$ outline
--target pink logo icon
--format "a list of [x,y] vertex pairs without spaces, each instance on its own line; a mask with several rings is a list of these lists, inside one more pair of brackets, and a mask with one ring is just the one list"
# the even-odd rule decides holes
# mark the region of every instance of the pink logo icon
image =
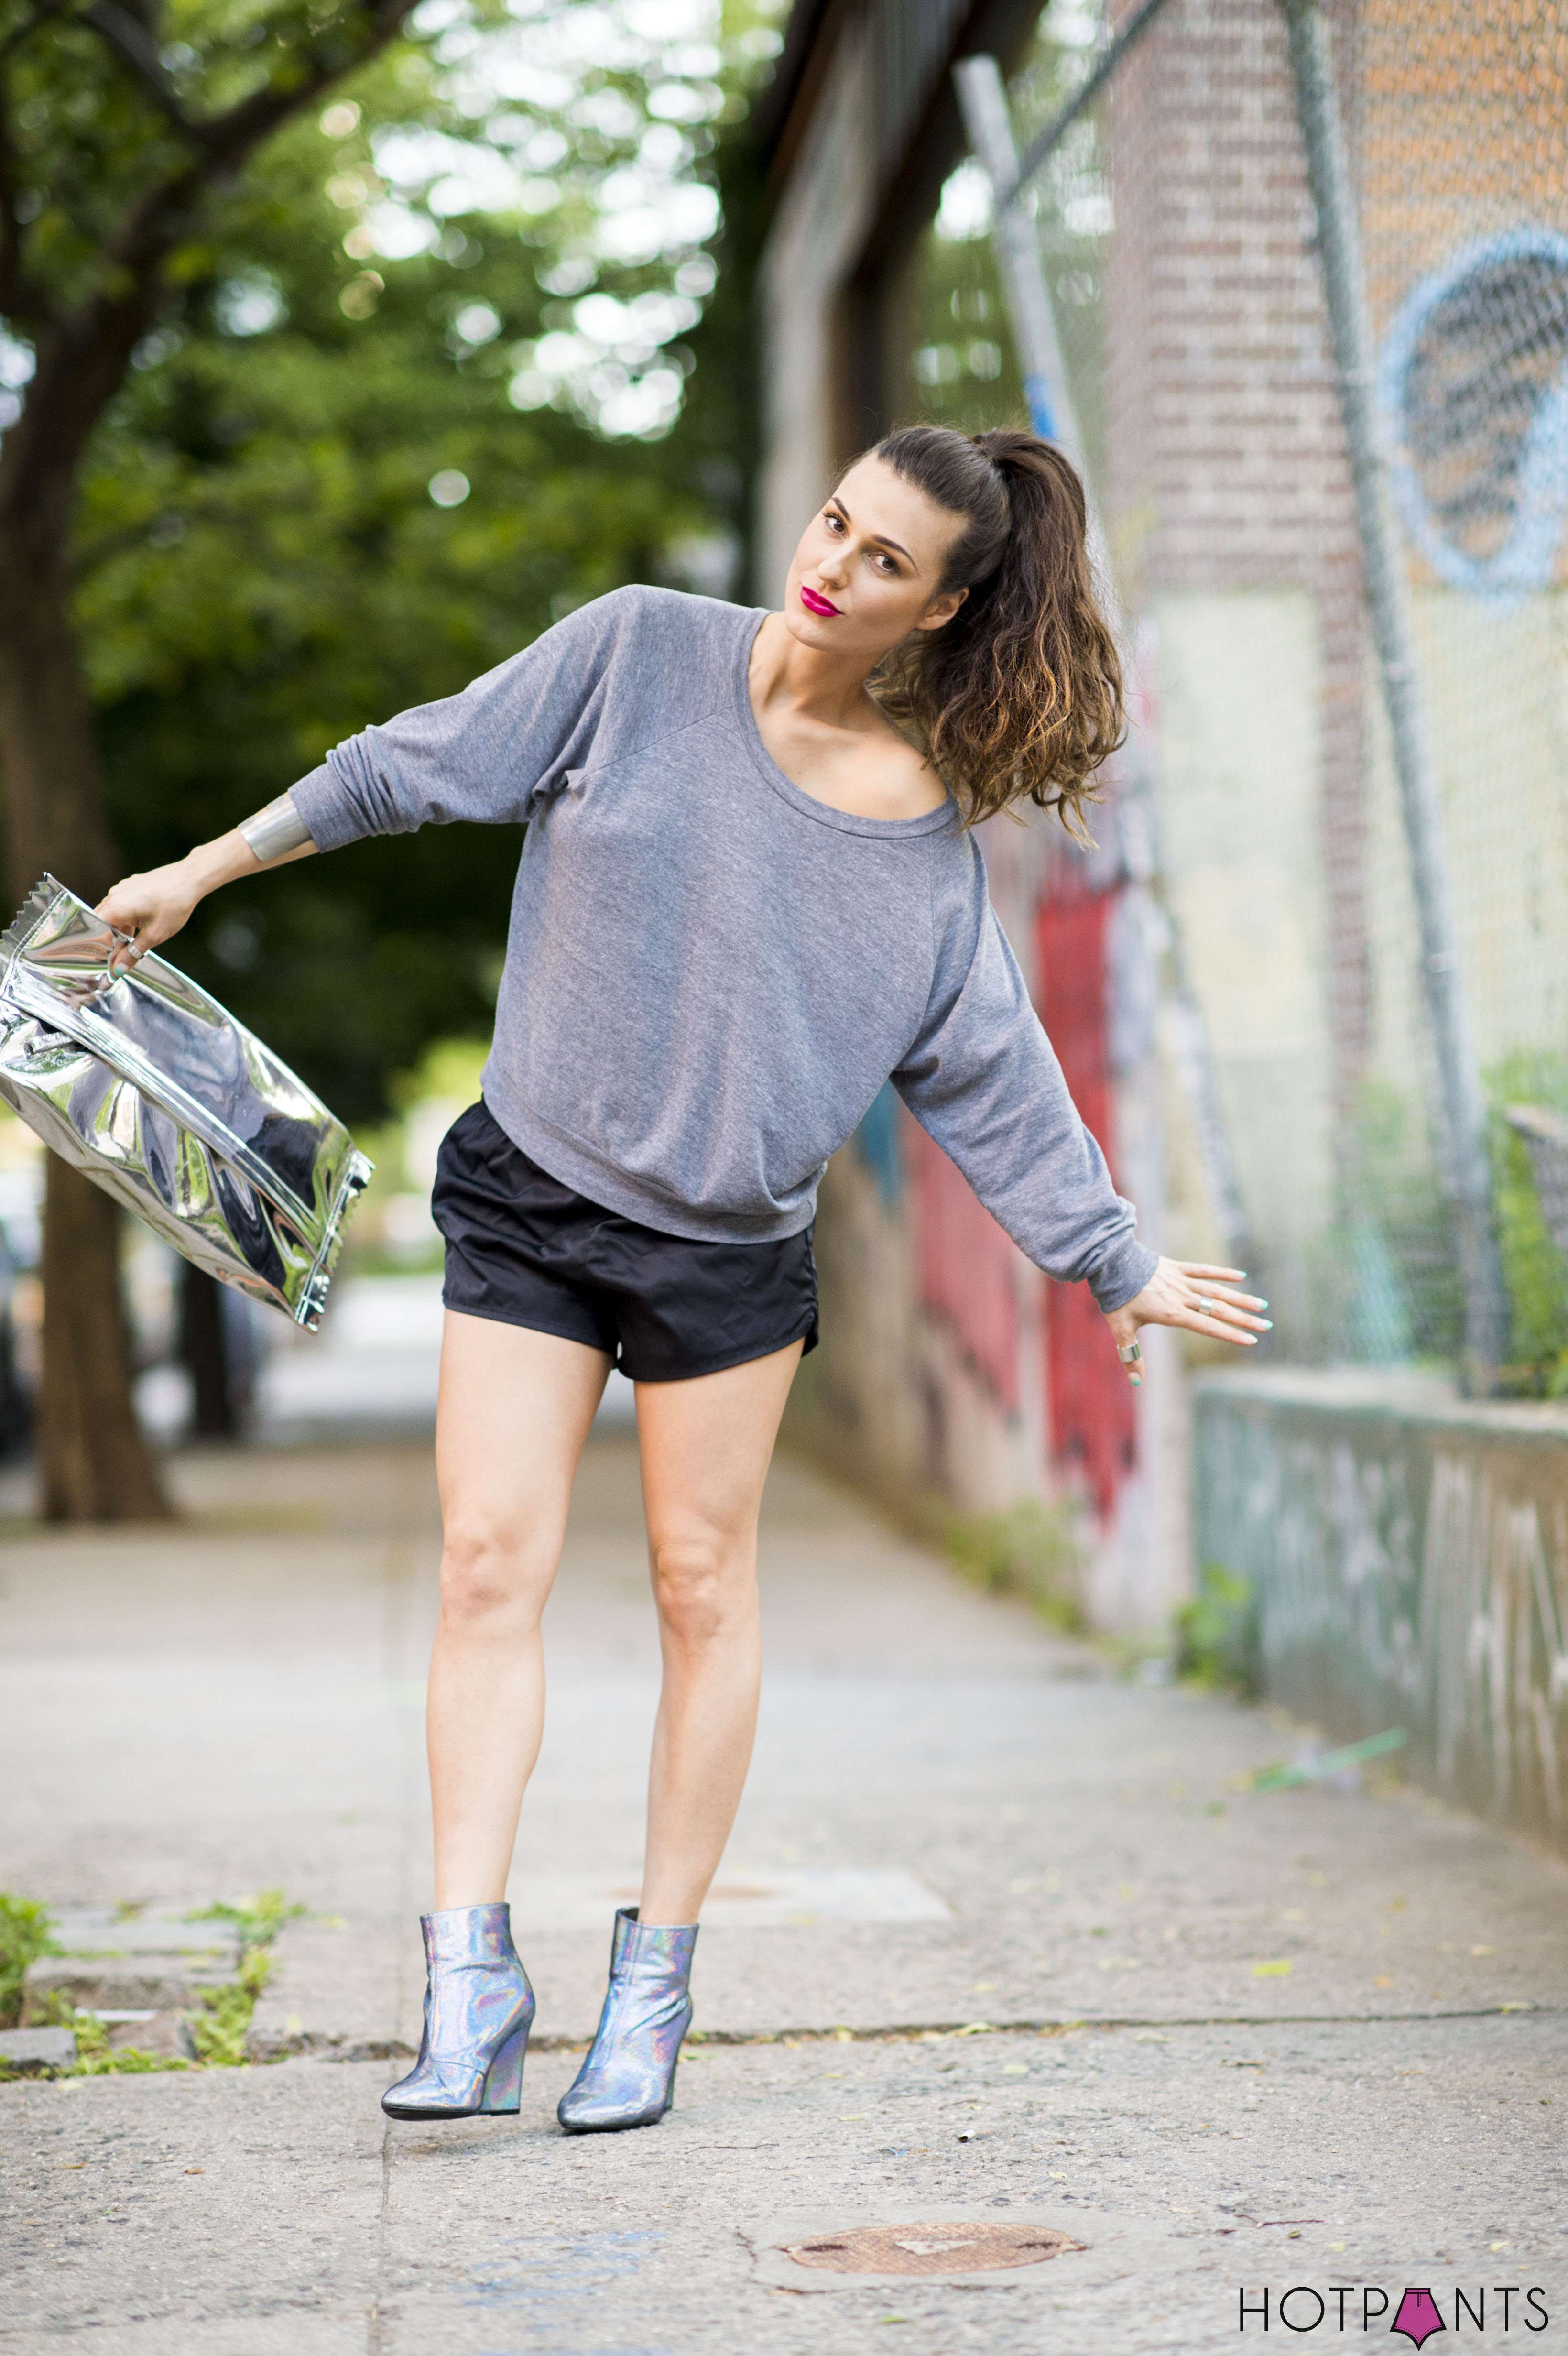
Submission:
[[1418,2350],[1428,2337],[1445,2331],[1446,2327],[1430,2289],[1426,2287],[1406,2287],[1390,2330],[1406,2336]]

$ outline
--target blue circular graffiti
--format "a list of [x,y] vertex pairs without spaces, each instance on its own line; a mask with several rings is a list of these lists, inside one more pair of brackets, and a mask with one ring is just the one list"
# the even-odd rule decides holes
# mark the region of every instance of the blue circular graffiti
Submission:
[[1509,598],[1550,585],[1568,520],[1568,236],[1546,227],[1522,227],[1466,245],[1415,286],[1388,329],[1379,372],[1379,392],[1389,429],[1392,487],[1411,541],[1442,580],[1476,594]]

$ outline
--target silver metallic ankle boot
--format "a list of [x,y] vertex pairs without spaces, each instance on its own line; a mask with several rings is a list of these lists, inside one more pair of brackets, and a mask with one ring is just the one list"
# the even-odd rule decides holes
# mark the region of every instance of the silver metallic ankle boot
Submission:
[[423,2030],[419,2058],[412,2071],[382,2096],[382,2108],[392,2117],[418,2121],[517,2112],[528,2039],[536,2010],[533,1991],[513,1945],[507,1903],[442,1911],[421,1918],[428,1971]]
[[699,1926],[643,1926],[636,1909],[622,1909],[616,1913],[607,1994],[594,2041],[574,2082],[558,2106],[560,2124],[569,2133],[615,2131],[657,2123],[670,2107],[679,2048],[693,2016],[688,1984]]

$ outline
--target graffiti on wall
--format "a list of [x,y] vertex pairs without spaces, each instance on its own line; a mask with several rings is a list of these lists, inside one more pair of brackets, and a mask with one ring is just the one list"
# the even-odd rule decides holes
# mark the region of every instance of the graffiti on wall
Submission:
[[1568,521],[1568,236],[1545,226],[1523,226],[1463,246],[1414,287],[1392,321],[1384,343],[1378,385],[1392,446],[1392,481],[1411,541],[1443,582],[1482,595],[1514,597],[1551,585]]
[[917,1288],[922,1306],[948,1323],[962,1359],[984,1383],[1006,1415],[1017,1412],[1019,1403],[1019,1333],[1018,1287],[1020,1256],[1008,1237],[980,1204],[951,1160],[912,1119],[906,1119],[904,1149],[912,1211]]
[[1296,1398],[1263,1401],[1215,1381],[1199,1387],[1197,1523],[1201,1558],[1244,1576],[1253,1588],[1269,1692],[1338,1733],[1359,1735],[1400,1723],[1413,1735],[1413,1763],[1451,1797],[1499,1817],[1568,1840],[1568,1429],[1525,1440],[1501,1412],[1493,1421],[1312,1407]]

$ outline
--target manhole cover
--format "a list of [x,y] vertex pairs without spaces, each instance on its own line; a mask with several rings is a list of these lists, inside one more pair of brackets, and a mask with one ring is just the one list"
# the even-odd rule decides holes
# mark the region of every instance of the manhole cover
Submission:
[[1013,2268],[1034,2265],[1084,2246],[1065,2233],[1040,2225],[937,2222],[859,2227],[838,2233],[818,2235],[787,2246],[785,2254],[801,2265],[843,2274],[924,2275]]

